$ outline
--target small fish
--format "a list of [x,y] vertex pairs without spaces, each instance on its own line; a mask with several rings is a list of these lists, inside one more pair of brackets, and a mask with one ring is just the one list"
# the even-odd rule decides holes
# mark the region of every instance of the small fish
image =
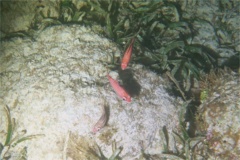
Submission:
[[134,38],[133,38],[129,46],[125,52],[123,58],[122,57],[121,68],[123,70],[125,70],[127,67],[131,57],[132,51],[134,40]]
[[124,100],[128,102],[131,102],[131,98],[129,94],[125,91],[125,89],[121,87],[117,81],[110,76],[108,74],[107,76],[111,85],[117,94]]
[[102,114],[100,118],[94,126],[92,130],[93,133],[95,134],[97,132],[106,125],[107,121],[107,114],[105,106],[103,106],[102,109]]

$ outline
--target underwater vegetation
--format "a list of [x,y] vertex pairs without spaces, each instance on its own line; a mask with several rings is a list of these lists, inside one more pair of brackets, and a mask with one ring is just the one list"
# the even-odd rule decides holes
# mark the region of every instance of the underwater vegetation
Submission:
[[164,149],[161,156],[170,159],[181,159],[186,160],[203,158],[203,159],[207,158],[207,154],[206,156],[207,151],[207,147],[204,142],[205,138],[205,137],[200,135],[196,135],[192,136],[188,133],[185,121],[184,114],[185,109],[191,101],[186,101],[182,106],[182,111],[180,112],[179,119],[179,129],[178,131],[174,130],[172,131],[174,140],[174,149],[171,150],[169,147],[169,138],[170,136],[168,131],[166,127],[164,126],[161,131],[159,131],[160,136],[164,139],[166,140],[162,142],[162,144]]
[[[234,20],[230,18],[236,15],[239,5],[239,1],[223,0],[217,0],[220,9],[211,17],[210,16],[195,14],[189,15],[188,8],[201,8],[201,1],[189,0],[175,1],[177,0],[141,1],[89,0],[83,0],[79,1],[73,0],[61,0],[58,6],[53,10],[40,10],[46,6],[39,6],[39,12],[36,14],[31,26],[33,30],[41,31],[49,26],[63,24],[77,24],[91,26],[96,33],[101,34],[116,42],[122,49],[135,36],[135,44],[134,44],[132,61],[136,63],[142,63],[150,69],[158,73],[165,73],[174,84],[176,89],[185,100],[190,98],[188,93],[195,84],[201,85],[201,75],[224,66],[228,66],[234,69],[239,69],[239,60],[240,55],[238,46],[239,44],[239,29],[234,29],[230,22]],[[163,131],[166,141],[164,154],[172,157],[172,159],[178,158],[185,159],[194,159],[196,154],[201,154],[196,151],[200,146],[205,149],[206,143],[202,137],[191,137],[186,130],[182,123],[181,133],[174,132],[175,138],[180,147],[176,147],[176,153],[172,151],[168,148],[167,132],[164,128]],[[200,30],[198,26],[202,23],[206,23],[213,27],[214,34],[213,41],[217,38],[217,47],[231,49],[235,53],[228,60],[223,63],[218,62],[222,58],[217,49],[206,42],[199,42],[193,41],[200,36]],[[0,148],[0,156],[7,159],[7,155],[5,149],[16,146],[19,143],[26,139],[31,139],[31,136],[12,138],[14,120],[8,118],[8,126],[5,143],[1,143]],[[88,147],[84,148],[84,141],[83,144],[75,146],[76,150],[87,155],[89,150],[93,153],[91,158],[100,159],[111,159],[103,155],[99,147],[95,145],[95,148]],[[200,87],[199,101],[202,103],[206,102],[208,98],[213,92],[210,87],[216,83],[215,78],[206,79],[208,86]],[[143,154],[146,159],[158,159],[159,155],[151,155]],[[117,156],[121,153],[121,148],[116,148],[112,154]],[[13,33],[17,36],[24,36],[26,33]],[[27,152],[25,147],[22,152]],[[228,57],[227,52],[224,56]]]
[[[169,78],[175,85],[176,91],[185,99],[189,99],[188,93],[191,92],[191,88],[198,83],[201,73],[207,73],[212,69],[227,66],[235,69],[239,69],[240,51],[240,44],[238,22],[239,15],[238,10],[240,5],[238,1],[224,0],[218,0],[213,2],[189,0],[174,0],[140,1],[92,0],[62,0],[55,3],[50,1],[47,5],[41,0],[35,9],[36,10],[28,30],[11,33],[8,33],[4,38],[17,36],[24,37],[34,37],[35,33],[41,31],[49,26],[64,24],[77,24],[91,26],[95,33],[103,35],[116,42],[124,50],[127,44],[135,37],[135,43],[133,49],[133,55],[131,61],[142,64],[154,71],[158,73],[166,73]],[[7,2],[0,2],[4,12],[14,8]],[[20,8],[26,3],[17,2],[16,6]],[[208,26],[212,29],[206,28],[203,26]],[[1,39],[4,34],[2,32]]]
[[[160,129],[158,133],[162,140],[161,143],[163,150],[158,154],[150,154],[146,153],[144,149],[142,151],[141,160],[154,160],[158,159],[165,160],[184,160],[207,159],[209,156],[208,150],[208,146],[206,142],[206,137],[203,135],[198,134],[200,135],[191,136],[188,132],[186,128],[186,125],[184,121],[184,113],[186,109],[186,108],[191,101],[187,101],[181,106],[182,110],[180,112],[179,118],[179,122],[180,122],[178,127],[170,132],[167,128],[167,126],[163,126],[162,129]],[[173,141],[171,143],[171,137],[173,137]],[[173,143],[173,145],[170,144]]]
[[200,86],[202,89],[200,100],[202,102],[198,109],[196,116],[196,122],[197,130],[198,134],[206,134],[206,143],[208,146],[208,151],[210,158],[212,155],[212,158],[217,157],[220,159],[239,159],[239,146],[240,132],[239,128],[240,124],[239,117],[240,109],[239,92],[240,88],[239,83],[239,75],[229,69],[213,71],[201,77],[201,81]]
[[[83,0],[79,1],[71,0],[62,0],[54,10],[39,10],[32,24],[32,28],[38,30],[42,30],[48,26],[60,24],[78,24],[92,26],[94,31],[107,37],[113,40],[120,46],[125,47],[125,43],[130,41],[134,36],[136,40],[133,51],[133,56],[132,61],[143,64],[152,70],[158,73],[166,73],[169,78],[175,85],[176,90],[185,100],[191,98],[187,96],[192,87],[198,83],[201,73],[207,73],[212,69],[221,67],[227,65],[238,69],[239,65],[236,61],[236,56],[239,61],[239,50],[237,47],[239,44],[239,40],[237,37],[239,31],[230,24],[234,19],[228,19],[235,16],[240,3],[234,1],[220,0],[215,4],[218,4],[218,11],[210,16],[199,13],[195,13],[188,8],[198,8],[204,5],[211,5],[210,2],[205,2],[186,0],[177,1],[173,0],[145,1],[123,1],[107,0],[103,1],[97,0]],[[221,56],[215,46],[196,40],[200,36],[199,25],[205,23],[213,27],[213,40],[217,39],[217,45],[221,48],[230,48],[234,50],[234,58],[230,58],[223,63],[218,63]],[[54,12],[59,12],[58,17]],[[230,63],[234,60],[234,64]],[[96,27],[98,25],[101,27]]]
[[[114,41],[125,51],[126,43],[130,42],[132,38],[135,38],[135,43],[133,49],[133,55],[131,61],[136,63],[140,63],[152,70],[158,73],[167,73],[168,78],[172,81],[175,86],[175,91],[186,100],[190,98],[189,93],[193,87],[197,84],[202,73],[208,73],[210,70],[226,66],[236,69],[239,69],[240,51],[240,47],[239,30],[237,21],[239,17],[238,11],[239,5],[238,1],[224,0],[219,0],[212,2],[205,1],[185,0],[178,1],[174,0],[142,1],[91,0],[62,0],[55,3],[50,1],[48,4],[43,1],[39,3],[35,9],[35,14],[27,31],[16,32],[7,34],[5,37],[21,36],[34,37],[35,33],[43,30],[49,26],[64,24],[75,24],[91,26],[94,32],[105,36]],[[9,3],[5,2],[1,2],[3,10],[13,9]],[[24,3],[19,2],[16,6],[20,8]],[[114,62],[118,67],[119,60]]]
[[112,145],[112,153],[110,157],[109,158],[104,155],[101,149],[102,148],[95,143],[91,138],[79,136],[69,133],[67,152],[67,156],[72,158],[74,159],[97,160],[120,160],[119,154],[120,154],[123,148],[121,147],[117,147],[116,142],[113,142]]
[[207,148],[207,146],[204,141],[205,139],[205,137],[201,136],[197,136],[192,138],[188,135],[187,131],[183,125],[182,124],[180,134],[174,131],[173,132],[175,146],[174,151],[168,148],[169,140],[169,134],[166,128],[162,128],[162,134],[160,130],[160,134],[164,135],[165,139],[165,142],[163,142],[164,150],[162,153],[161,157],[165,157],[169,159],[181,159],[186,160],[203,158],[203,159],[207,158],[206,152]]
[[[39,134],[37,135],[24,135],[26,134],[26,130],[23,130],[21,134],[19,136],[19,134],[14,137],[13,138],[16,123],[14,118],[11,118],[10,111],[8,106],[4,106],[5,112],[6,112],[7,122],[7,129],[5,138],[5,142],[4,143],[0,142],[0,160],[6,160],[11,158],[11,149],[18,145],[18,144],[23,142],[27,140],[30,140],[39,136],[44,136]],[[18,155],[17,160],[26,160],[27,158],[27,147],[23,147]]]

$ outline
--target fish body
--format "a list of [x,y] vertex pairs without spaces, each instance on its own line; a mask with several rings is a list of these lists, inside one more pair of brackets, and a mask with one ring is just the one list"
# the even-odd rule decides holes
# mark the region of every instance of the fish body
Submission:
[[103,105],[102,110],[102,114],[100,118],[94,126],[92,130],[93,133],[95,134],[97,132],[106,125],[107,121],[107,115],[105,107]]
[[122,57],[121,68],[123,70],[125,70],[127,67],[131,57],[132,51],[134,40],[134,38],[133,38],[129,46],[125,52],[123,58]]
[[118,82],[110,76],[108,74],[107,76],[112,87],[117,94],[124,100],[128,102],[131,102],[131,98],[129,94],[126,92],[124,88],[120,86]]

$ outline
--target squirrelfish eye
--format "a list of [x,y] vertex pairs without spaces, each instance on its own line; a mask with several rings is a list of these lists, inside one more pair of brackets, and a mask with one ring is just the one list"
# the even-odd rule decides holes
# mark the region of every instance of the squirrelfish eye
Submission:
[[123,97],[123,100],[126,100],[126,97]]

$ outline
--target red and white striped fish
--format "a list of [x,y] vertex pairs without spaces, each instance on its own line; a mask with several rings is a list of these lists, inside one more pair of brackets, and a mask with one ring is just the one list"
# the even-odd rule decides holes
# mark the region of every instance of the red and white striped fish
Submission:
[[128,102],[131,102],[131,98],[130,96],[123,87],[121,87],[117,81],[111,77],[112,76],[107,75],[109,81],[112,87],[119,96],[124,100]]
[[124,55],[122,59],[121,65],[121,69],[124,70],[126,69],[130,60],[132,52],[134,40],[134,37],[131,41],[130,45],[129,46],[125,52]]
[[103,105],[102,110],[102,114],[100,118],[94,126],[92,130],[93,133],[95,134],[97,132],[106,125],[107,121],[107,114],[106,109]]

